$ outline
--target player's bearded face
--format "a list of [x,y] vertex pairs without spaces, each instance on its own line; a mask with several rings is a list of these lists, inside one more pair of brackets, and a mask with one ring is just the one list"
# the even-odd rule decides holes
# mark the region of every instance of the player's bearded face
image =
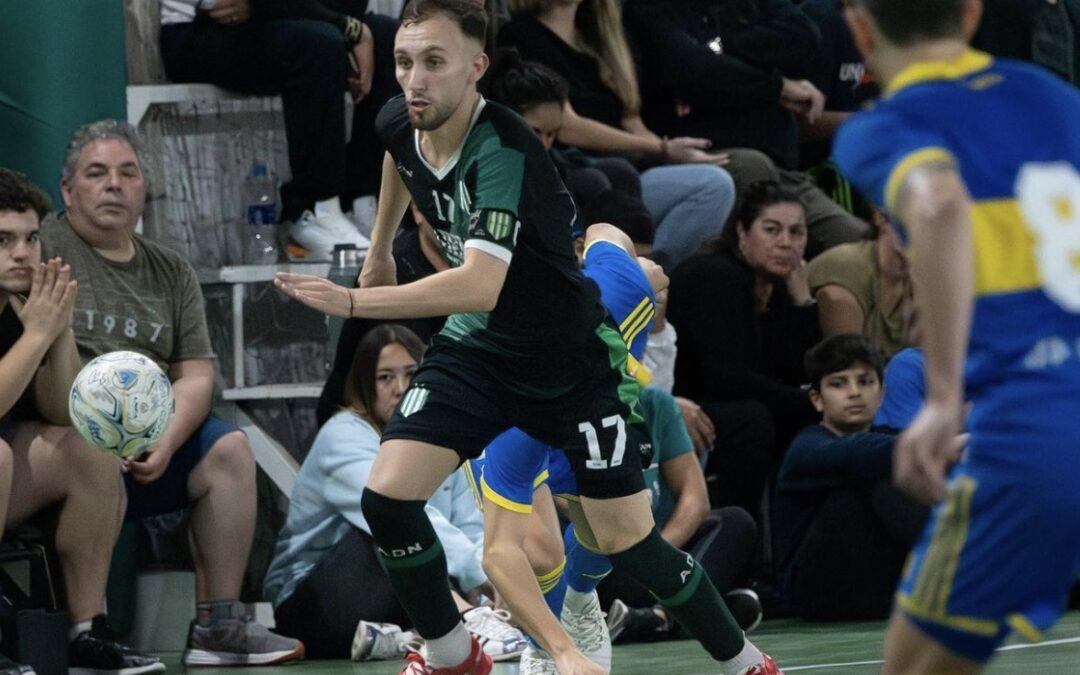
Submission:
[[478,52],[478,44],[464,35],[454,21],[447,16],[437,15],[416,23],[408,24],[399,29],[395,42],[396,77],[404,92],[410,121],[417,130],[426,131],[438,129],[457,112],[476,77],[474,60]]

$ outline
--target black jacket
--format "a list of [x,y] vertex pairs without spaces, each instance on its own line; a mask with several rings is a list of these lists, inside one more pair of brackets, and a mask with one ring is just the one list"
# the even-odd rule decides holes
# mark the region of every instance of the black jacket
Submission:
[[794,167],[797,157],[797,129],[793,116],[779,105],[783,77],[799,79],[811,77],[822,37],[813,22],[788,0],[626,0],[623,8],[624,24],[638,60],[645,122],[655,132],[672,136],[699,136],[711,139],[715,147],[748,147],[761,150],[785,167]]

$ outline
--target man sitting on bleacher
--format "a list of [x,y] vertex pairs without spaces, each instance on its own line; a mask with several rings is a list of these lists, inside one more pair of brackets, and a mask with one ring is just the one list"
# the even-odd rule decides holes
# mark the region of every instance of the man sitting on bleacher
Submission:
[[[71,669],[130,675],[163,672],[166,668],[157,658],[142,654],[109,639],[104,619],[105,591],[112,551],[120,529],[124,498],[119,461],[88,446],[70,426],[67,404],[69,388],[81,365],[71,327],[73,305],[77,289],[67,265],[57,258],[42,264],[39,236],[40,221],[49,211],[49,198],[20,174],[0,168],[0,446],[0,532],[51,506],[58,505],[55,545],[66,591],[71,620],[69,662]],[[33,672],[0,654],[0,673],[6,675]]]
[[163,437],[137,459],[127,463],[128,521],[190,507],[190,537],[196,574],[197,617],[190,630],[184,661],[186,665],[248,665],[278,663],[303,657],[304,649],[300,642],[276,635],[254,621],[250,608],[238,600],[253,537],[256,508],[254,459],[245,435],[235,426],[210,415],[214,382],[213,359],[201,292],[194,270],[180,255],[134,234],[146,200],[146,185],[136,132],[126,123],[108,120],[81,126],[69,142],[62,171],[61,189],[66,209],[46,219],[41,233],[48,254],[62,256],[82,286],[74,308],[74,333],[79,352],[85,359],[116,350],[135,350],[155,360],[170,377],[175,394],[175,414]]

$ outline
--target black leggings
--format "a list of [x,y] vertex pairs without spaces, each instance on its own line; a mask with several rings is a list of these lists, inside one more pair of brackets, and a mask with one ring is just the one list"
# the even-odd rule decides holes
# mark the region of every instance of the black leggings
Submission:
[[398,601],[376,552],[374,542],[369,534],[354,528],[296,587],[293,593],[275,609],[276,627],[281,633],[301,640],[305,645],[307,659],[348,659],[357,623],[361,620],[394,623],[406,627],[410,625],[409,619]]

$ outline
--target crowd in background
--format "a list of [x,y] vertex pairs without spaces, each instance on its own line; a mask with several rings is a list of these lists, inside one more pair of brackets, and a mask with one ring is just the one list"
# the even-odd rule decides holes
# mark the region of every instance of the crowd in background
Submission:
[[[828,160],[835,129],[879,94],[848,33],[840,0],[508,0],[494,4],[484,96],[519,113],[542,141],[573,197],[582,223],[613,223],[671,277],[642,361],[652,377],[646,397],[661,397],[672,413],[654,424],[659,453],[650,477],[662,532],[693,548],[722,592],[753,588],[769,616],[839,619],[885,618],[904,558],[928,513],[890,487],[891,444],[922,402],[918,318],[903,248],[886,214],[857,194]],[[211,414],[213,364],[201,292],[190,264],[162,247],[131,234],[145,201],[142,147],[130,127],[103,121],[75,132],[61,176],[62,209],[56,211],[19,175],[0,170],[0,412],[0,527],[17,524],[51,504],[63,503],[55,536],[72,620],[71,663],[91,663],[105,649],[134,674],[164,669],[159,661],[111,640],[103,616],[108,555],[122,522],[188,506],[199,597],[185,662],[204,665],[273,663],[307,656],[380,658],[396,655],[407,619],[384,581],[358,501],[383,428],[440,320],[391,327],[356,318],[346,322],[320,406],[321,430],[305,458],[265,587],[283,637],[260,626],[239,596],[255,520],[255,465],[242,432]],[[168,76],[176,82],[209,82],[241,92],[282,94],[292,179],[281,187],[281,230],[313,258],[326,258],[336,244],[367,245],[347,209],[378,192],[384,155],[373,129],[381,105],[399,93],[392,50],[397,18],[368,13],[365,0],[217,0],[209,10],[193,0],[162,0],[161,51]],[[82,358],[132,347],[154,356],[178,391],[176,420],[148,458],[123,465],[124,476],[71,432],[56,405]],[[464,475],[454,475],[429,505],[468,627],[501,655],[521,652],[525,638],[484,601],[496,595],[480,564],[483,528]],[[1034,61],[1072,82],[1080,81],[1077,2],[989,0],[975,46],[995,54]],[[413,211],[394,241],[400,283],[446,268],[447,239]],[[675,633],[667,616],[614,577],[600,587],[625,639],[658,639]],[[364,598],[312,623],[322,597]],[[58,476],[54,484],[22,484],[28,466]],[[345,90],[355,101],[351,141],[344,136]]]

